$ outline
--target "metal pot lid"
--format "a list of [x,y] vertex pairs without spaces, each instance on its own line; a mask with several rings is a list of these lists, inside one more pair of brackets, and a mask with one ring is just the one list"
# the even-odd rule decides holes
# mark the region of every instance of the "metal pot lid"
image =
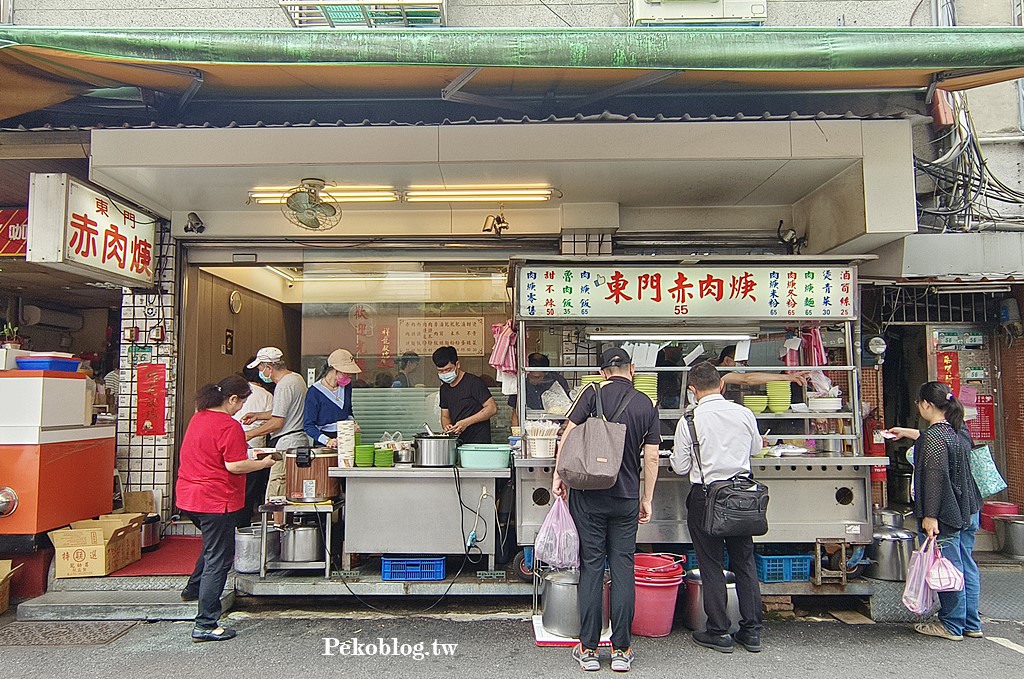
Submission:
[[578,571],[566,570],[568,571],[555,571],[548,573],[544,579],[557,584],[577,585],[579,581],[579,575]]
[[415,435],[415,438],[420,439],[426,439],[449,440],[457,440],[457,437],[452,435],[446,434],[433,434],[419,433]]
[[994,520],[1004,521],[1014,523],[1019,523],[1024,522],[1024,515],[1016,514],[1005,514],[1001,515],[993,515],[991,518]]
[[903,528],[896,528],[888,526],[876,526],[873,535],[873,540],[896,541],[912,540],[916,538],[915,534]]

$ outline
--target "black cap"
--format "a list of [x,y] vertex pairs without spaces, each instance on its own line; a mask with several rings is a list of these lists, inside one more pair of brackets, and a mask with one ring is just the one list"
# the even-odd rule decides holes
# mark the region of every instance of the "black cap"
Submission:
[[601,356],[601,369],[605,369],[610,367],[617,366],[628,365],[632,363],[631,358],[627,352],[621,348],[616,347],[605,350]]

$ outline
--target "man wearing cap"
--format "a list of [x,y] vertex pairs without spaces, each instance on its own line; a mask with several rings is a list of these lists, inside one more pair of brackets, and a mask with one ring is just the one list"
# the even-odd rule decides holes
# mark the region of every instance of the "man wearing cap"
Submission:
[[[604,570],[606,559],[611,571],[612,671],[628,672],[634,657],[631,648],[631,629],[635,607],[634,562],[638,524],[650,522],[653,496],[658,470],[658,450],[660,441],[658,413],[650,399],[635,390],[632,383],[635,368],[629,355],[621,347],[605,350],[601,357],[602,383],[582,390],[570,413],[564,436],[596,413],[596,397],[600,395],[603,413],[610,421],[622,403],[626,403],[623,413],[614,421],[626,425],[626,434],[620,470],[614,486],[603,490],[569,490],[555,472],[551,492],[563,500],[568,493],[568,504],[579,535],[580,559],[578,598],[580,621],[580,642],[572,651],[573,657],[586,672],[601,669],[597,650],[601,631]],[[643,496],[639,495],[641,463],[643,471]]]
[[[259,350],[256,357],[247,367],[257,369],[260,381],[275,384],[272,407],[269,411],[248,413],[241,421],[244,426],[263,419],[264,424],[245,432],[247,440],[264,435],[271,435],[270,441],[277,450],[302,447],[308,444],[303,428],[304,403],[306,388],[305,382],[300,375],[288,369],[283,359],[283,352],[275,347],[266,347]],[[282,459],[272,466],[266,494],[266,498],[283,496],[286,490],[285,473],[285,463]]]
[[356,364],[351,353],[344,349],[338,349],[330,354],[318,380],[307,390],[305,399],[304,430],[315,445],[333,448],[337,447],[337,425],[339,421],[354,420],[352,405],[352,376],[361,372],[361,368]]

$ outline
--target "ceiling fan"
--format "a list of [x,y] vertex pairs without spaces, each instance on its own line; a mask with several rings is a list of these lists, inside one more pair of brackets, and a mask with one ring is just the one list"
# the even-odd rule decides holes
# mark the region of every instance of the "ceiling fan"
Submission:
[[313,231],[325,231],[333,228],[340,223],[342,216],[342,211],[335,205],[330,197],[321,193],[326,184],[324,180],[315,178],[303,178],[299,185],[285,192],[285,198],[281,207],[283,215],[293,224],[301,228]]

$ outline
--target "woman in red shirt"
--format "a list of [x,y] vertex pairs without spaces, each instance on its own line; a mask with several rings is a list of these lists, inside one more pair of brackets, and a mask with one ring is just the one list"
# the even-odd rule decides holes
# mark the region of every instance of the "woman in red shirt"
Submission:
[[183,601],[198,600],[198,611],[191,637],[194,642],[227,640],[237,636],[234,630],[219,626],[218,620],[222,611],[220,599],[234,556],[234,531],[245,509],[246,474],[270,467],[275,463],[271,456],[261,460],[248,460],[246,438],[241,425],[231,417],[240,410],[252,390],[244,377],[232,375],[215,384],[204,385],[198,392],[195,401],[197,411],[190,422],[181,446],[175,503],[202,532],[203,550],[182,594]]

